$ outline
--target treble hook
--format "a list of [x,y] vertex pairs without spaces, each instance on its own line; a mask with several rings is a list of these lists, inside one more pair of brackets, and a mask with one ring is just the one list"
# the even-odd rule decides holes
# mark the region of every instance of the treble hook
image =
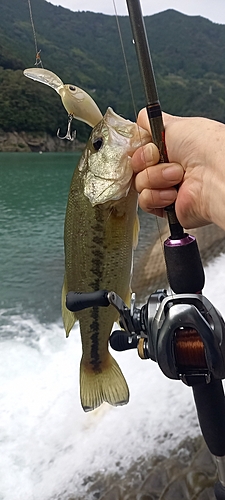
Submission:
[[73,116],[72,114],[68,114],[68,123],[67,132],[65,136],[64,137],[60,137],[59,132],[60,134],[60,129],[58,129],[57,133],[57,137],[62,140],[65,139],[70,140],[68,141],[73,141],[75,139],[76,135],[76,131],[75,130],[72,134],[71,129],[71,127]]
[[36,66],[40,66],[39,65],[43,68],[43,66],[40,54],[41,52],[41,50],[39,50],[36,54],[36,61],[34,65]]

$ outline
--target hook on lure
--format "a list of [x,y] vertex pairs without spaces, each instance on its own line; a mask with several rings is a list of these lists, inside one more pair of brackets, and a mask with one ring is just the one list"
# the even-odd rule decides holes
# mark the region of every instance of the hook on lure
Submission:
[[75,136],[71,131],[71,126],[73,118],[84,122],[93,128],[100,122],[103,117],[101,112],[97,105],[90,95],[80,88],[70,84],[64,84],[58,76],[52,72],[43,68],[29,68],[24,70],[24,75],[32,80],[37,81],[53,88],[61,97],[62,103],[68,114],[68,123],[66,137],[59,137],[59,128],[56,135],[61,139],[67,139],[71,141],[74,140]]
[[67,131],[65,136],[63,137],[60,136],[60,127],[57,131],[57,137],[62,140],[66,139],[70,141],[73,141],[76,137],[76,129],[73,133],[71,130],[72,123],[73,117],[73,115],[69,114],[68,117]]

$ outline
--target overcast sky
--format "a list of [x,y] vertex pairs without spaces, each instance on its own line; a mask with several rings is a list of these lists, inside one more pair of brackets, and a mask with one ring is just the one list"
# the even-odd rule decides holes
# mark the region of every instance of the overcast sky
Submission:
[[[217,23],[225,24],[225,0],[147,0],[141,0],[142,7],[144,15],[149,15],[172,8],[187,15],[200,15]],[[115,15],[113,4],[113,0],[51,0],[51,3],[55,5],[60,5],[71,10],[78,11],[88,10],[95,12],[100,12],[111,15]],[[126,0],[115,0],[117,11],[119,15],[127,15],[126,4]]]

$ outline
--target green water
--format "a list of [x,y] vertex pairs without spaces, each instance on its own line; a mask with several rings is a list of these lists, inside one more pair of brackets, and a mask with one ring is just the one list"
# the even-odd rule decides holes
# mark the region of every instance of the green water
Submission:
[[81,154],[62,154],[56,153],[42,154],[0,153],[0,212],[1,216],[0,235],[1,244],[0,267],[1,282],[0,293],[0,309],[12,309],[34,313],[49,321],[54,320],[60,315],[60,293],[63,276],[63,229],[65,212],[69,188],[74,168]]
[[[15,314],[28,313],[33,314],[42,322],[48,322],[57,321],[61,315],[61,292],[64,270],[64,257],[63,240],[64,220],[70,183],[74,169],[80,158],[80,153],[29,153],[0,153],[0,212],[1,216],[0,233],[1,248],[0,257],[0,274],[1,278],[0,297],[0,309]],[[140,210],[141,225],[143,230],[140,235],[138,248],[135,259],[136,260],[142,248],[148,245],[157,228],[155,219]]]

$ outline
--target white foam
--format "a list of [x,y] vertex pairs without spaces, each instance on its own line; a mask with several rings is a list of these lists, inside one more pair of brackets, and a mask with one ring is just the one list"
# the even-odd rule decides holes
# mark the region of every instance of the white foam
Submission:
[[[160,371],[159,367],[151,361],[143,361],[138,358],[136,351],[121,353],[113,353],[123,371],[129,385],[131,397],[128,406],[113,408],[106,404],[94,412],[86,414],[81,408],[79,400],[79,363],[81,355],[81,348],[78,326],[74,330],[66,341],[62,326],[57,324],[46,326],[39,323],[35,318],[19,317],[15,315],[10,318],[9,324],[16,326],[19,334],[11,340],[8,338],[1,342],[0,389],[1,418],[0,425],[0,500],[47,500],[58,492],[63,500],[63,491],[75,494],[86,490],[82,483],[84,478],[99,470],[114,471],[118,462],[125,467],[132,461],[145,454],[166,453],[187,435],[196,436],[199,431],[191,390],[180,382],[167,379]],[[224,299],[225,293],[225,257],[223,254],[206,268],[206,285],[204,293],[221,312],[225,313]],[[35,341],[28,341],[27,331]]]

